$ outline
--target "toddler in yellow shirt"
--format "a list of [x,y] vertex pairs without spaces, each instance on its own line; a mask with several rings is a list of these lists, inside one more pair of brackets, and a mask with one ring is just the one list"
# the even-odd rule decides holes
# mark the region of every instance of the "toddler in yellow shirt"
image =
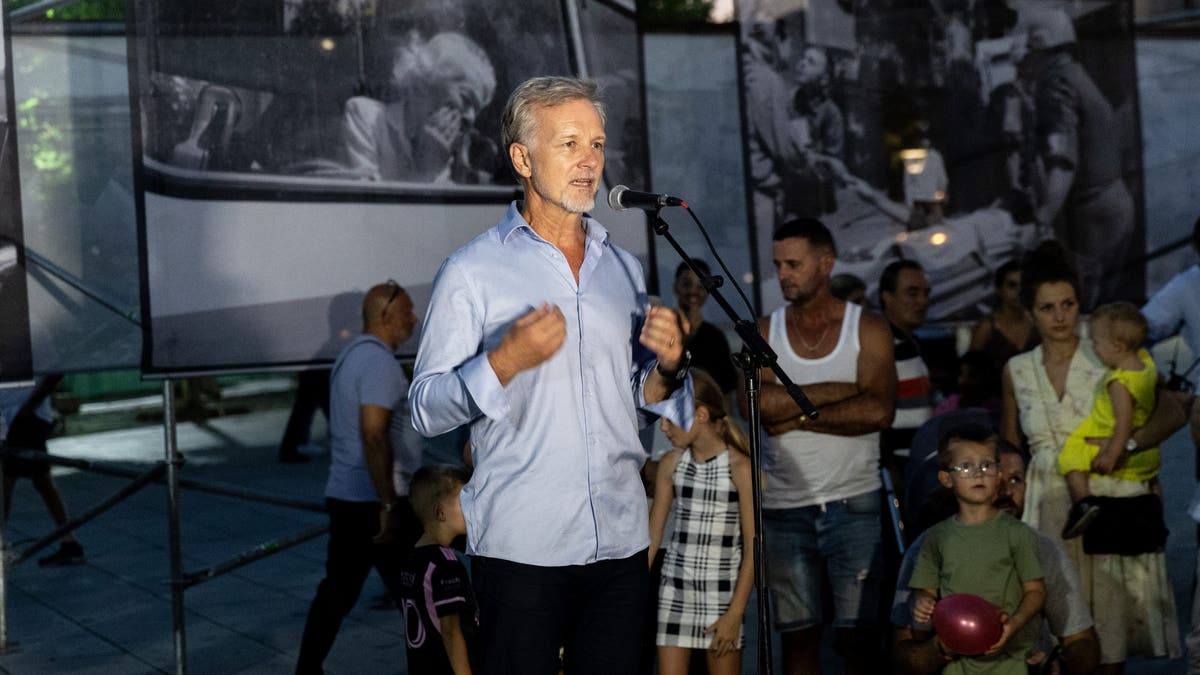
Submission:
[[[1099,507],[1091,495],[1088,476],[1103,476],[1123,480],[1143,482],[1155,479],[1159,470],[1162,455],[1157,447],[1136,452],[1128,445],[1134,430],[1144,424],[1154,409],[1156,402],[1157,370],[1148,352],[1140,347],[1147,335],[1148,323],[1136,306],[1125,301],[1102,305],[1090,316],[1089,323],[1095,354],[1110,370],[1098,386],[1092,410],[1068,439],[1058,458],[1059,472],[1065,475],[1072,504],[1062,535],[1064,539],[1080,536],[1099,514]],[[1101,447],[1089,444],[1088,437],[1108,438]]]

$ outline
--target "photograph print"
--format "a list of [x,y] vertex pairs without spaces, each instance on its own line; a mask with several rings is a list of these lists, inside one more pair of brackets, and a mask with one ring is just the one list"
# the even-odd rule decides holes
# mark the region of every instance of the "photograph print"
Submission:
[[[143,372],[197,373],[265,367],[302,367],[331,361],[360,320],[347,298],[391,277],[404,287],[422,313],[442,260],[495,223],[520,192],[500,140],[500,118],[506,98],[523,80],[540,75],[585,75],[599,81],[608,114],[607,183],[640,185],[645,178],[644,127],[637,27],[631,4],[592,0],[532,0],[515,4],[490,0],[241,0],[231,4],[192,0],[135,0],[131,64],[136,150],[142,290]],[[637,227],[615,227],[621,245],[639,255],[649,248],[642,214],[602,214],[609,225],[635,219]],[[416,338],[398,349],[403,356],[415,354]]]
[[[1115,299],[1140,300],[1144,287],[1142,177],[1131,2],[1120,0],[1079,3],[1054,0],[810,0],[804,3],[745,0],[739,3],[750,176],[760,272],[771,270],[770,234],[778,224],[799,216],[815,216],[830,226],[839,248],[836,272],[856,275],[869,285],[872,299],[881,270],[895,258],[915,259],[924,267],[932,285],[931,320],[976,317],[990,300],[992,271],[1044,239],[1058,239],[1072,255],[1082,277],[1084,308]],[[771,274],[760,274],[765,307],[780,299]]]
[[306,185],[386,185],[393,191],[419,185],[422,191],[470,186],[505,197],[515,184],[498,143],[500,113],[506,93],[531,74],[570,74],[571,60],[561,3],[551,0],[511,3],[476,0],[248,0],[231,4],[180,0],[136,0],[143,157],[146,169],[169,178],[209,178],[212,183]]

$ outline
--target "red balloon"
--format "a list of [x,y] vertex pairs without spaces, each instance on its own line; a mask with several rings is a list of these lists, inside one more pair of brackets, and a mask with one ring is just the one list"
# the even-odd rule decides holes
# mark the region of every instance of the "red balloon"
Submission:
[[958,654],[969,656],[982,654],[999,640],[1002,633],[1001,611],[981,597],[971,594],[953,594],[943,598],[935,604],[932,616],[932,620],[935,631],[948,650]]

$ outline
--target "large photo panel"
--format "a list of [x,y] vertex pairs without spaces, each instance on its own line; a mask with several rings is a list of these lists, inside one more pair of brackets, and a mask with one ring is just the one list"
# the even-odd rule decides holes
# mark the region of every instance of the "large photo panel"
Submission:
[[[391,277],[408,289],[422,314],[436,270],[448,254],[495,223],[519,191],[498,138],[503,101],[517,84],[533,75],[590,74],[602,83],[609,111],[610,184],[645,176],[640,74],[633,63],[602,61],[589,70],[586,54],[593,45],[617,38],[637,45],[632,10],[617,4],[535,0],[513,4],[486,0],[261,0],[226,6],[189,0],[136,0],[132,68],[135,90],[143,267],[144,369],[152,373],[303,364],[330,360],[359,328],[358,300],[366,289]],[[644,256],[647,249],[644,215],[612,213],[602,206],[595,214],[611,226],[617,242]],[[400,351],[414,353],[415,339]]]
[[924,267],[932,285],[931,320],[975,317],[992,298],[992,271],[1043,239],[1058,239],[1072,253],[1082,277],[1084,306],[1115,299],[1141,300],[1144,292],[1144,236],[1141,157],[1131,3],[1127,1],[983,0],[960,2],[739,0],[749,164],[761,289],[767,310],[783,302],[771,271],[771,233],[778,224],[799,216],[816,216],[831,227],[840,250],[835,273],[853,274],[867,283],[873,298],[882,269],[895,258],[916,259]]
[[7,19],[8,3],[0,0],[0,99],[0,382],[29,380],[33,372],[25,259],[17,149],[16,122],[12,80],[10,32]]

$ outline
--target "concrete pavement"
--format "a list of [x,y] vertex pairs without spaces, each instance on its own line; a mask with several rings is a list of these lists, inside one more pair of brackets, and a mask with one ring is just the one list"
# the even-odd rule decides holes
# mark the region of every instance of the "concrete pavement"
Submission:
[[[165,489],[153,484],[85,526],[77,533],[88,554],[85,566],[41,569],[32,559],[9,570],[7,600],[8,634],[16,649],[0,656],[0,672],[25,675],[46,673],[129,674],[174,672]],[[291,673],[308,606],[324,571],[324,535],[190,589],[186,594],[187,665],[190,673]],[[320,501],[328,462],[323,455],[306,464],[279,464],[274,453],[287,416],[286,392],[272,394],[268,385],[226,397],[244,411],[180,425],[177,438],[187,459],[184,477],[231,484],[305,501]],[[322,514],[185,490],[182,500],[182,544],[185,570],[191,571],[211,565],[266,542],[295,534],[326,522]],[[402,624],[396,611],[370,608],[384,589],[376,576],[371,574],[358,605],[345,622],[326,667],[331,674],[406,673]],[[1168,552],[1170,573],[1177,592],[1181,629],[1187,631],[1195,546],[1195,525],[1184,515],[1194,482],[1193,452],[1186,434],[1179,434],[1163,447],[1170,538]],[[56,455],[114,462],[140,470],[163,458],[163,427],[144,422],[128,428],[67,436],[50,441]],[[25,480],[19,484],[7,533],[9,543],[19,549],[51,529],[50,519],[36,493]],[[55,477],[73,514],[79,513],[128,483],[122,479],[58,468]],[[1129,673],[1184,673],[1183,661],[1130,662]],[[743,672],[755,672],[755,642],[748,641]],[[753,634],[754,606],[747,611],[747,626]],[[453,448],[436,451],[452,457]],[[155,396],[142,403],[152,409]]]

